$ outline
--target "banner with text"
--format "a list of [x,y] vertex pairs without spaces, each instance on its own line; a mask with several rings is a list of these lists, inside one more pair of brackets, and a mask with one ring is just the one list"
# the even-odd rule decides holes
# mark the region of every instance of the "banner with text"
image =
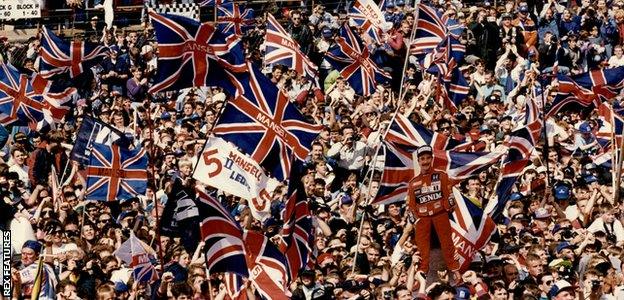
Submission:
[[253,159],[237,150],[235,146],[228,142],[220,138],[211,137],[208,141],[200,158],[194,173],[194,178],[203,183],[247,200],[254,218],[262,221],[270,216],[271,193],[279,183],[278,181],[265,175],[264,171]]
[[41,7],[40,0],[2,0],[0,3],[0,20],[14,20],[18,19],[41,18]]

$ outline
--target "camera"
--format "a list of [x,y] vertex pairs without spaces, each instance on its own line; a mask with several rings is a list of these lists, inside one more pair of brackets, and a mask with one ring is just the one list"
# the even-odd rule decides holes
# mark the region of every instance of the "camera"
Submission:
[[386,290],[385,292],[384,290],[382,297],[383,295],[383,299],[392,299],[393,295],[393,294],[392,290]]

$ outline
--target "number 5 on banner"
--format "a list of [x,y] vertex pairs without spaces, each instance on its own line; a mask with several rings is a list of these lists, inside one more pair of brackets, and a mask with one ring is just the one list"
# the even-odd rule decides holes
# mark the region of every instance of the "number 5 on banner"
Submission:
[[213,171],[208,173],[208,176],[211,177],[217,176],[221,171],[222,169],[222,164],[220,160],[216,157],[211,157],[218,153],[218,149],[210,149],[212,150],[205,151],[202,156],[203,156],[204,162],[207,166],[214,165],[212,164],[216,165],[216,169]]

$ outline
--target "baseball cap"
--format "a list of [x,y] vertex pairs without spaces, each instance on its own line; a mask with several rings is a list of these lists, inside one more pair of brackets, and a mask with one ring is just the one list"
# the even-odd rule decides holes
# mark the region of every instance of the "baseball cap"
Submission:
[[529,12],[529,9],[527,5],[521,5],[523,6],[519,6],[519,11],[523,13]]
[[403,6],[405,5],[405,1],[403,0],[397,0],[396,3],[397,6]]
[[457,286],[456,288],[456,292],[454,298],[456,300],[469,300],[471,297],[470,289],[468,287],[461,285],[463,286]]
[[509,13],[503,13],[501,17],[503,19],[512,19],[512,15]]
[[545,166],[541,166],[537,167],[536,171],[538,174],[541,173],[547,172],[547,170]]
[[388,0],[385,4],[385,7],[388,8],[394,8],[395,6],[395,5],[394,1],[390,0],[389,2]]
[[559,243],[556,248],[556,252],[558,253],[565,249],[571,249],[575,248],[575,246],[566,241]]
[[419,148],[418,147],[417,153],[417,157],[421,156],[422,155],[427,153],[432,154],[433,151],[431,147],[432,146],[426,145]]
[[491,103],[499,103],[501,100],[500,96],[496,94],[490,94],[492,95],[488,96],[486,101],[488,104]]
[[511,194],[509,198],[509,201],[518,201],[523,200],[521,199],[525,196],[523,194],[516,192],[515,192]]
[[534,218],[537,219],[546,219],[551,217],[551,214],[545,208],[541,207],[535,211],[535,215]]
[[564,291],[570,291],[574,292],[574,288],[568,281],[564,280],[558,280],[553,286],[550,290],[548,295],[552,298],[556,297],[558,294]]
[[579,132],[584,133],[591,133],[591,127],[586,121],[579,126]]
[[598,180],[598,178],[596,176],[592,175],[587,175],[589,176],[585,176],[584,179],[585,183],[588,184],[595,182],[599,181]]
[[559,185],[555,187],[554,192],[554,198],[558,200],[568,200],[570,197],[571,196],[570,189],[567,185]]

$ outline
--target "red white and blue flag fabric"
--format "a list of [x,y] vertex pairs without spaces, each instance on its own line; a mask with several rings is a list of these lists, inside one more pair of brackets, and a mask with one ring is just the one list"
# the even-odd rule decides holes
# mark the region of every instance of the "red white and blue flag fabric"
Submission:
[[163,15],[150,11],[150,15],[158,43],[158,72],[153,85],[150,89],[150,93],[171,90],[177,90],[190,87],[211,86],[219,86],[230,87],[225,74],[225,68],[235,71],[244,71],[242,63],[244,59],[240,46],[238,38],[232,36],[227,38],[218,32],[215,27],[207,23],[202,24],[192,19],[180,16],[170,15]]
[[223,282],[225,286],[226,294],[225,300],[248,300],[246,289],[248,280],[237,274],[229,272],[223,273]]
[[227,104],[213,131],[216,135],[234,144],[268,170],[276,180],[284,180],[288,175],[290,171],[292,156],[304,160],[310,151],[312,143],[321,130],[323,126],[308,123],[294,104],[289,102],[288,97],[282,90],[277,88],[256,66],[248,64],[249,72],[230,75],[238,93]]
[[147,186],[147,167],[148,159],[145,149],[141,148],[131,150],[122,148],[115,144],[109,145],[96,143],[92,143],[91,155],[89,163],[86,167],[87,179],[87,192],[86,196],[88,200],[108,201],[123,200],[145,194]]
[[21,74],[13,66],[2,63],[0,66],[0,123],[5,126],[10,124],[17,125],[33,125],[38,123],[44,119],[44,110],[45,106],[43,96],[35,92],[29,78],[25,74]]
[[503,160],[496,190],[497,197],[497,201],[493,201],[489,203],[486,212],[496,219],[500,217],[506,205],[512,190],[518,179],[522,174],[529,161],[542,132],[542,124],[540,120],[536,120],[527,126],[519,129],[512,132],[509,138],[505,143],[508,150],[506,155]]
[[286,200],[286,205],[282,212],[282,219],[284,223],[280,233],[281,241],[278,245],[279,250],[285,255],[291,281],[296,280],[300,270],[305,268],[311,260],[310,256],[312,253],[314,239],[311,215],[306,200],[299,200],[297,190]]
[[267,299],[287,299],[285,295],[288,278],[287,268],[284,256],[263,234],[252,231],[243,232],[236,222],[217,200],[201,191],[198,191],[197,206],[204,219],[200,224],[201,235],[207,247],[206,252],[206,262],[209,273],[232,273],[238,275],[238,283],[232,281],[233,285],[240,287],[244,278],[248,278],[261,296]]
[[78,93],[76,88],[71,86],[69,82],[58,80],[48,80],[38,73],[34,73],[31,77],[31,82],[34,92],[42,95],[44,104],[43,111],[52,117],[55,122],[60,122],[73,106],[73,102]]
[[605,151],[610,152],[609,146],[612,141],[615,140],[617,145],[621,145],[622,139],[624,135],[624,118],[615,112],[609,103],[604,102],[598,107],[599,116],[601,123],[596,134],[596,138],[598,139],[599,143]]
[[108,48],[98,44],[81,41],[71,41],[73,42],[64,41],[47,28],[45,26],[42,31],[40,54],[41,58],[40,65],[40,74],[45,77],[50,77],[56,74],[68,72],[72,78],[79,75],[97,63],[108,54]]
[[452,239],[455,246],[455,258],[459,263],[461,272],[467,270],[476,252],[483,248],[488,242],[497,229],[496,224],[490,216],[478,205],[462,194],[455,188],[453,188],[453,194],[457,204],[455,206],[453,211],[450,215],[451,231]]
[[246,231],[243,237],[246,255],[245,255],[252,285],[255,287],[257,292],[265,299],[271,299],[284,300],[289,299],[286,295],[288,290],[287,286],[289,279],[287,264],[283,253],[279,251],[275,245],[264,235],[258,232],[252,231]]
[[370,36],[375,42],[382,44],[385,42],[382,38],[382,34],[392,28],[392,23],[386,21],[383,13],[377,4],[372,0],[355,0],[352,6],[349,10],[348,16],[350,19],[353,25]]
[[226,36],[234,35],[235,36],[240,37],[248,30],[252,28],[255,21],[254,18],[254,13],[253,9],[245,8],[241,5],[233,2],[229,2],[217,5],[217,29]]
[[277,65],[283,65],[316,82],[318,79],[318,67],[302,52],[300,47],[287,31],[286,31],[270,12],[267,16],[267,25],[265,39],[266,50],[264,63],[270,66]]
[[602,97],[608,99],[610,99],[618,95],[621,89],[624,88],[624,67],[617,67],[615,68],[595,70],[572,76],[571,78],[577,85],[594,93],[598,97]]
[[382,84],[390,80],[390,75],[385,71],[376,65],[371,58],[371,55],[366,45],[363,45],[359,37],[355,35],[351,29],[345,24],[341,29],[341,36],[336,39],[336,44],[329,49],[325,57],[329,63],[333,66],[333,68],[339,71],[342,77],[346,79],[357,94],[367,96],[375,92],[376,84]]
[[136,237],[131,230],[130,237],[113,253],[133,269],[133,275],[134,281],[151,283],[155,281],[159,278],[158,273],[154,266],[154,262],[156,262],[156,253],[151,247]]
[[407,184],[414,176],[412,153],[419,147],[425,145],[429,145],[438,150],[447,150],[462,147],[463,143],[436,132],[432,132],[420,124],[415,123],[411,121],[405,116],[398,114],[391,126],[385,139],[385,166],[379,186],[379,190],[372,204],[387,204],[405,200],[407,189]]
[[433,8],[424,4],[418,4],[417,6],[416,26],[415,39],[411,45],[410,53],[417,55],[423,55],[432,51],[449,35],[457,39],[460,37],[464,29],[462,25],[455,20],[446,17],[441,15]]
[[223,207],[218,200],[201,191],[198,191],[196,203],[199,213],[203,218],[199,225],[202,240],[205,242],[206,267],[210,273],[218,273],[227,272],[239,275],[247,279],[249,276],[245,258],[245,247],[243,241],[243,233],[237,222],[233,218]]

